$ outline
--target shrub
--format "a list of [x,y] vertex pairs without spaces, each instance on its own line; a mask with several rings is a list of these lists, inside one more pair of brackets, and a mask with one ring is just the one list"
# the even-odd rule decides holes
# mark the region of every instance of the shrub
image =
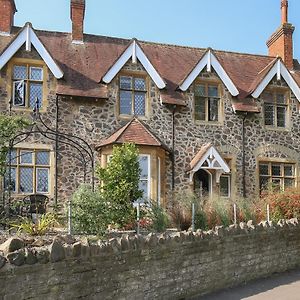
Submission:
[[72,212],[72,229],[75,233],[86,234],[93,234],[103,236],[106,232],[109,222],[110,224],[109,215],[109,205],[104,200],[101,196],[99,192],[93,192],[90,186],[81,186],[74,194],[71,204]]
[[110,216],[112,222],[121,228],[134,220],[135,216],[134,209],[132,205],[133,202],[142,197],[142,191],[139,190],[139,185],[140,171],[138,157],[138,152],[136,146],[133,144],[124,144],[121,146],[114,146],[112,156],[106,168],[97,168],[96,172],[101,183],[100,190],[101,197],[106,200],[111,211]]
[[196,197],[194,193],[189,190],[184,190],[174,194],[174,201],[173,206],[169,209],[168,213],[169,213],[172,224],[180,230],[185,231],[183,230],[188,230],[192,224],[192,203],[196,203],[199,202],[198,198]]
[[291,188],[284,191],[279,191],[275,192],[271,190],[266,191],[262,196],[261,200],[264,206],[264,211],[267,203],[270,205],[270,219],[276,222],[281,219],[289,219],[295,217],[300,217],[300,190],[296,188]]
[[53,213],[47,213],[38,218],[36,222],[33,222],[33,220],[28,218],[21,217],[20,219],[20,223],[16,224],[11,224],[11,228],[16,228],[18,232],[20,232],[28,234],[33,236],[37,236],[44,235],[52,229],[55,224],[57,224],[57,221]]
[[151,206],[149,210],[148,215],[151,221],[151,227],[149,226],[151,228],[155,231],[157,232],[161,232],[165,231],[168,226],[169,222],[169,217],[166,211],[162,206],[158,205],[158,203],[154,201],[152,201],[151,204]]

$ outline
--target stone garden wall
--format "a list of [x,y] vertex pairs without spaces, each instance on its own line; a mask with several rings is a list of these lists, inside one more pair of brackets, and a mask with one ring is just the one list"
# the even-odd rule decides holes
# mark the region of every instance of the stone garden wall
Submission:
[[102,241],[79,240],[69,236],[58,236],[52,239],[32,238],[23,239],[12,237],[0,245],[0,299],[74,299],[78,298],[95,299],[187,299],[226,287],[237,285],[251,280],[298,267],[300,266],[300,227],[296,219],[283,221],[276,225],[264,223],[255,226],[250,222],[227,228],[218,228],[214,231],[178,232],[159,234],[150,234],[146,236],[124,235],[120,238],[113,238],[106,242]]

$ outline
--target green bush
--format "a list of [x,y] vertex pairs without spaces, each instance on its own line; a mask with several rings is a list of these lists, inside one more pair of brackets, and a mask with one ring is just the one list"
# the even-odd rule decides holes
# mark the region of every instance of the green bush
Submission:
[[135,145],[126,143],[121,146],[114,146],[112,156],[106,168],[97,167],[96,173],[101,183],[99,190],[101,197],[105,199],[110,209],[110,214],[111,222],[115,224],[118,227],[123,227],[134,220],[135,214],[133,206],[133,202],[142,197],[142,193],[139,189],[140,170],[138,156],[138,151]]
[[72,232],[79,234],[93,234],[103,236],[106,232],[109,222],[110,224],[109,216],[109,212],[110,208],[108,204],[101,196],[99,192],[93,192],[90,186],[81,186],[74,194],[71,204],[72,214]]
[[152,222],[151,228],[155,231],[157,232],[161,232],[165,231],[169,224],[169,217],[166,211],[162,206],[158,205],[158,203],[154,201],[152,201],[151,206],[149,210],[148,215]]

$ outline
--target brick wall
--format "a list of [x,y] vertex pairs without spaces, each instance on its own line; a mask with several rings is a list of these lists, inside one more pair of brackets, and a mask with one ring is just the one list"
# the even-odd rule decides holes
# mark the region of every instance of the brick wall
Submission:
[[189,233],[166,233],[161,235],[151,234],[145,237],[130,236],[126,235],[121,238],[114,238],[107,242],[95,242],[91,244],[71,241],[62,237],[56,237],[52,245],[38,248],[21,249],[0,258],[0,299],[72,299],[76,298],[101,299],[188,299],[196,295],[201,295],[215,290],[240,284],[250,280],[267,276],[275,272],[280,272],[300,266],[300,226],[296,220],[291,220],[286,222],[282,221],[279,225],[269,225],[265,223],[255,226],[250,223],[228,228],[217,228],[216,231]]

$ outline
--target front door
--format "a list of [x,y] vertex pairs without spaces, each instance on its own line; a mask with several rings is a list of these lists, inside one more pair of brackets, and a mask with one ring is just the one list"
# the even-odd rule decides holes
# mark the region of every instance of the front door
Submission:
[[202,169],[199,169],[194,175],[194,191],[196,195],[202,198],[203,197],[208,197],[210,194],[210,185],[211,187],[210,180],[210,174],[206,171]]

